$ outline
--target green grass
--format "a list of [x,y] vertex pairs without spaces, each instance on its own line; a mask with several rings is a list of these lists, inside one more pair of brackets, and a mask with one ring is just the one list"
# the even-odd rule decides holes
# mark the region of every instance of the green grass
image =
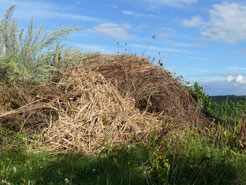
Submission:
[[11,183],[12,184],[29,184],[27,183],[36,184],[64,184],[68,180],[70,184],[147,184],[147,176],[144,175],[142,167],[144,166],[143,162],[147,160],[147,156],[144,155],[145,151],[138,151],[141,149],[134,151],[129,151],[124,147],[105,156],[89,157],[80,154],[62,155],[54,155],[47,153],[27,153],[24,151],[1,151],[0,174],[0,179]]
[[216,147],[214,144],[209,144],[205,141],[202,141],[199,137],[189,136],[188,140],[180,146],[176,148],[177,152],[169,153],[168,157],[172,163],[171,173],[174,178],[171,180],[172,184],[199,184],[203,185],[218,184],[246,184],[246,171],[245,173],[246,165],[246,158],[242,155],[235,155],[235,153],[224,145],[220,145]]
[[170,184],[185,185],[190,184],[203,185],[246,184],[246,156],[237,154],[224,145],[212,143],[194,133],[190,133],[186,140],[182,143],[177,141],[173,145],[171,140],[169,143],[161,144],[157,142],[150,144],[133,144],[129,147],[124,145],[114,148],[109,148],[96,156],[86,156],[82,154],[55,154],[44,152],[38,152],[32,149],[33,144],[25,142],[25,137],[18,136],[19,140],[10,148],[8,148],[14,141],[5,142],[0,151],[0,182],[5,185],[8,181],[11,184],[83,184],[87,185],[92,184],[112,185],[125,184],[133,185],[136,184]]

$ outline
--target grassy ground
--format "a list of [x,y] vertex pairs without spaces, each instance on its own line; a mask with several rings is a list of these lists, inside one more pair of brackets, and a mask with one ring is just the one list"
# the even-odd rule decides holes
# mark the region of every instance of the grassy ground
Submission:
[[122,145],[116,148],[108,148],[103,151],[97,156],[87,156],[80,154],[55,154],[44,152],[38,152],[31,148],[38,143],[30,143],[24,135],[18,134],[12,137],[1,137],[0,166],[0,183],[3,184],[66,184],[88,184],[116,185],[120,184],[124,185],[145,184],[169,184],[186,185],[190,184],[205,185],[219,184],[236,185],[234,184],[242,185],[246,184],[246,156],[236,153],[229,149],[226,144],[218,141],[211,141],[194,133],[189,132],[186,140],[182,142],[172,140],[164,143],[153,139],[149,144],[133,144],[129,147]]

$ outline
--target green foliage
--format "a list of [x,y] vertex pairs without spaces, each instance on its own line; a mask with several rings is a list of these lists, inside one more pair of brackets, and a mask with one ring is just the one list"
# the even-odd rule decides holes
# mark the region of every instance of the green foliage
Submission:
[[219,104],[213,101],[209,96],[204,93],[203,89],[199,86],[197,82],[191,87],[189,87],[190,92],[197,102],[201,107],[202,111],[209,117],[213,119],[217,122],[226,126],[238,124],[246,115],[246,100],[242,100],[238,102],[234,102],[230,100],[229,100],[224,103]]
[[0,78],[6,80],[11,79],[9,80],[13,80],[15,77],[19,77],[21,75],[21,71],[18,69],[21,67],[19,67],[17,62],[16,61],[15,57],[11,56],[5,56],[0,59]]
[[62,56],[70,57],[74,57],[78,56],[79,50],[74,50],[71,48],[66,48],[63,40],[72,32],[79,30],[83,28],[77,27],[67,27],[63,26],[49,33],[43,33],[43,25],[34,28],[33,18],[30,23],[27,32],[23,29],[19,30],[17,21],[12,17],[15,9],[15,5],[12,5],[6,12],[3,16],[0,25],[0,71],[4,79],[14,79],[21,78],[30,79],[41,82],[45,81],[50,77],[51,73],[58,70],[63,65],[58,62],[58,55],[62,53]]
[[228,147],[229,148],[233,150],[234,152],[239,153],[246,154],[246,140],[245,133],[246,135],[246,130],[245,130],[241,128],[246,128],[246,123],[242,123],[240,120],[239,123],[236,125],[230,127],[230,129],[225,129],[222,134],[224,141]]
[[225,143],[218,145],[218,141],[214,141],[214,143],[209,143],[207,138],[203,138],[199,135],[195,133],[190,133],[187,140],[175,148],[176,152],[170,152],[168,157],[170,162],[172,160],[170,174],[173,178],[168,181],[172,184],[196,184],[200,185],[223,184],[236,184],[241,181],[241,183],[245,183],[246,178],[242,179],[246,172],[240,172],[240,170],[244,170],[246,167],[240,164],[245,164],[245,157],[240,155],[235,155],[232,151],[227,149]]
[[133,144],[130,146],[123,145],[113,148],[109,151],[106,151],[97,156],[85,156],[82,154],[56,155],[50,153],[36,152],[32,151],[30,145],[34,142],[29,142],[26,136],[19,134],[16,138],[21,145],[11,145],[12,142],[9,143],[12,149],[6,149],[10,146],[8,145],[0,150],[0,183],[7,182],[14,184],[112,184],[128,184],[132,185],[136,184],[152,184],[161,185],[182,184],[187,185],[191,184],[202,185],[246,184],[246,158],[242,155],[235,155],[232,151],[220,146],[215,147],[214,143],[209,143],[206,138],[201,138],[198,134],[190,133],[185,141],[174,146],[167,145],[161,150],[158,148],[165,146],[157,143],[158,147],[152,148],[145,144]]
[[212,98],[205,94],[200,86],[196,82],[193,87],[190,87],[190,91],[195,99],[201,107],[201,109],[205,115],[212,119],[212,120],[218,124],[223,125],[223,129],[222,133],[219,137],[223,138],[224,142],[225,142],[227,147],[238,153],[246,153],[246,124],[245,120],[246,114],[246,100],[242,100],[235,102],[227,98],[226,102],[216,103]]
[[148,172],[157,183],[158,181],[158,184],[167,184],[169,175],[170,168],[170,164],[168,158],[164,155],[158,154],[154,152],[155,153],[151,153],[153,154],[149,156],[149,165]]
[[197,82],[196,81],[192,89],[192,94],[195,99],[199,105],[203,108],[203,107],[207,105],[204,104],[209,103],[210,99],[209,99],[207,95],[206,97],[204,90],[203,92],[203,88],[199,86]]

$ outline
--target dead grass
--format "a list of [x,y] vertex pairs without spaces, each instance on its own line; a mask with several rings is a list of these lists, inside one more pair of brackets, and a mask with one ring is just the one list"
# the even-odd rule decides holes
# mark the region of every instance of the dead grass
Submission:
[[135,99],[135,106],[140,110],[158,114],[158,116],[163,115],[167,115],[175,119],[181,119],[181,121],[186,121],[198,124],[206,122],[206,120],[200,111],[199,107],[193,98],[184,86],[177,80],[165,69],[155,65],[149,64],[148,59],[142,57],[138,57],[127,55],[95,55],[87,58],[86,62],[80,64],[80,67],[90,71],[94,71],[98,72],[104,76],[106,80],[110,82],[117,87],[122,96],[127,97],[131,97]]
[[[169,72],[162,68],[149,64],[147,59],[126,55],[96,55],[89,58],[78,66],[74,67],[54,76],[53,80],[45,85],[31,84],[25,86],[23,81],[11,84],[2,92],[15,89],[16,93],[1,102],[2,107],[6,107],[6,103],[10,104],[8,109],[1,107],[0,118],[0,122],[7,124],[12,119],[18,119],[14,115],[18,114],[19,131],[25,131],[31,135],[37,131],[42,138],[43,147],[47,150],[62,153],[68,153],[72,151],[77,151],[89,154],[95,154],[101,151],[105,145],[113,145],[124,142],[129,143],[135,141],[140,142],[149,138],[154,129],[159,139],[165,139],[165,135],[170,134],[176,137],[182,137],[182,131],[188,126],[194,127],[202,126],[206,121],[196,103],[185,88],[178,81],[173,78]],[[12,99],[20,101],[18,106],[13,108],[12,103]]]

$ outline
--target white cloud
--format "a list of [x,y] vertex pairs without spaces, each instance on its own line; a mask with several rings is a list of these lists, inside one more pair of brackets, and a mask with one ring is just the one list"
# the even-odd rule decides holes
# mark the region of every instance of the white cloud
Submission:
[[211,17],[208,23],[210,25],[202,32],[202,36],[209,39],[214,40],[222,40],[231,43],[235,42],[239,40],[243,40],[246,39],[246,21],[245,23],[246,15],[246,5],[244,4],[234,3],[228,4],[230,3],[225,3],[221,4],[213,5],[213,9],[209,12]]
[[239,84],[246,84],[246,75],[244,78],[243,75],[239,74],[238,76],[234,77],[232,75],[228,76],[227,81],[227,82],[231,82],[229,83],[233,82]]
[[101,35],[109,37],[116,39],[123,40],[127,40],[135,38],[135,36],[130,34],[127,32],[130,28],[130,25],[126,24],[120,25],[121,24],[106,23],[102,23],[104,24],[99,24],[99,25],[94,27],[93,29],[89,30],[89,32],[99,35]]
[[126,10],[124,10],[121,12],[127,15],[133,15],[134,13],[134,12]]
[[208,21],[204,22],[197,16],[194,17],[190,20],[183,20],[183,24],[186,26],[199,26],[201,29],[201,34],[203,38],[210,40],[227,42],[227,43],[231,44],[241,40],[246,40],[246,4],[244,3],[231,3],[223,2],[225,3],[217,4],[213,5],[212,7],[209,11],[209,17],[210,17]]
[[183,21],[183,25],[187,27],[194,27],[199,26],[203,24],[203,22],[202,18],[198,16],[193,16],[191,20],[185,19]]
[[246,84],[246,77],[241,76],[243,75],[238,75],[235,80],[237,83]]
[[227,77],[227,82],[232,82],[234,80],[234,76],[233,78],[231,75]]

